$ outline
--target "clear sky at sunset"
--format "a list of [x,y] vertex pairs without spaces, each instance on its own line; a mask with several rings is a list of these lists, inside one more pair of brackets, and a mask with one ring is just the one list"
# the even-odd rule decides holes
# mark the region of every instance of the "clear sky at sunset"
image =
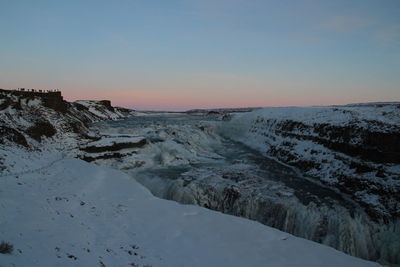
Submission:
[[374,101],[400,101],[400,0],[298,0],[294,1],[238,0],[124,0],[117,1],[85,0],[28,0],[0,0],[0,88],[14,88],[18,87],[52,89],[60,88],[67,100],[86,99],[111,99],[113,104],[140,109],[180,110],[194,108],[260,106],[318,105]]

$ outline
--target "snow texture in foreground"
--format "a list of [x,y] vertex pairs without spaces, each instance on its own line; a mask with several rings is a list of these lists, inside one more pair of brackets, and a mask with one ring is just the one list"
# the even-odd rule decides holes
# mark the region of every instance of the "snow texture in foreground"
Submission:
[[0,180],[0,192],[2,201],[0,207],[0,239],[11,242],[15,248],[12,255],[0,255],[0,266],[130,266],[151,266],[323,266],[380,266],[377,264],[352,257],[328,247],[284,233],[256,222],[215,212],[195,206],[184,206],[171,201],[158,199],[151,195],[148,190],[122,172],[86,163],[76,159],[57,160],[46,168],[16,176],[3,176]]

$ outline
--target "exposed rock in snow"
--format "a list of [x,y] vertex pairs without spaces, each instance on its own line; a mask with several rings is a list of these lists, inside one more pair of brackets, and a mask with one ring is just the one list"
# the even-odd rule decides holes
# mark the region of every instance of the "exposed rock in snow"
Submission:
[[146,139],[142,137],[122,137],[115,136],[113,137],[104,137],[99,140],[87,143],[86,145],[80,148],[82,150],[86,152],[93,153],[103,152],[108,151],[116,151],[128,148],[132,148],[141,147],[145,145],[146,143]]
[[133,114],[131,110],[119,107],[115,107],[111,106],[111,102],[107,100],[94,101],[92,100],[80,100],[72,103],[77,108],[82,111],[89,111],[85,113],[87,114],[91,121],[108,120],[112,120],[121,119]]
[[63,100],[60,92],[50,92],[46,93],[19,91],[0,90],[0,98],[2,102],[0,109],[0,144],[10,143],[32,148],[37,149],[43,147],[40,143],[52,138],[64,146],[71,147],[76,147],[78,139],[86,138],[91,139],[91,133],[87,127],[89,123],[102,120],[122,119],[133,114],[133,111],[121,108],[116,108],[112,107],[109,101],[80,101],[77,103],[69,103]]
[[350,195],[367,209],[370,215],[376,219],[390,220],[400,218],[400,173],[398,169],[400,161],[400,103],[369,103],[371,104],[324,107],[265,108],[250,113],[238,114],[230,121],[225,124],[224,134],[242,142],[258,150],[266,155],[299,169],[307,175],[313,178]]
[[226,114],[235,113],[250,112],[258,108],[223,108],[217,109],[219,108],[215,109],[197,109],[189,110],[185,112],[186,114],[195,115],[224,115]]
[[[163,120],[152,122],[153,118],[160,118],[156,113],[152,115],[136,116],[132,119],[121,121],[110,121],[97,123],[91,128],[98,132],[104,138],[98,142],[107,142],[107,140],[128,140],[132,138],[145,138],[146,145],[139,149],[134,146],[129,149],[124,149],[118,150],[118,153],[108,153],[104,152],[98,153],[99,157],[92,153],[79,153],[80,158],[94,162],[100,165],[107,166],[119,169],[149,169],[160,166],[180,166],[190,164],[195,164],[201,162],[213,162],[221,159],[221,156],[213,152],[210,147],[220,142],[220,137],[215,131],[214,124],[201,121],[191,122],[187,120],[181,120],[187,115],[181,114],[177,115],[171,114]],[[177,120],[173,123],[167,122],[171,117]],[[136,127],[129,127],[133,123]],[[163,114],[161,118],[168,116]],[[151,124],[146,124],[151,120]],[[144,140],[140,142],[144,144]]]
[[89,142],[81,146],[79,152],[77,152],[77,157],[86,161],[91,162],[96,160],[109,159],[119,159],[123,157],[127,157],[133,155],[136,151],[137,148],[141,148],[147,144],[147,140],[143,137],[136,136],[116,135],[116,134],[111,136],[107,135],[101,135],[98,140]]

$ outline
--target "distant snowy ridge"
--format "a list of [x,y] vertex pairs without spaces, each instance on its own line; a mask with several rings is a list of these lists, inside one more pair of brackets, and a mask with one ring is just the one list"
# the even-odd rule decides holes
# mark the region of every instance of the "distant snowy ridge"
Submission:
[[64,101],[60,93],[35,93],[6,90],[0,90],[0,98],[1,102],[0,109],[0,144],[10,143],[37,149],[43,147],[39,144],[49,139],[56,139],[64,146],[70,146],[70,142],[75,146],[78,139],[84,138],[88,138],[92,135],[87,127],[89,123],[97,121],[122,119],[133,114],[132,110],[122,108],[112,107],[110,101],[79,101],[71,103]]
[[400,216],[400,103],[377,103],[355,104],[344,106],[320,107],[305,107],[265,108],[248,113],[236,114],[231,121],[225,123],[223,133],[256,149],[268,156],[295,167],[299,169],[308,176],[350,195],[359,203],[364,206],[371,216],[379,220],[397,220]]
[[92,100],[79,100],[72,103],[72,104],[80,110],[87,111],[85,115],[89,115],[92,121],[105,120],[112,120],[121,119],[133,114],[131,110],[124,108],[111,106],[111,102],[107,100],[94,101]]

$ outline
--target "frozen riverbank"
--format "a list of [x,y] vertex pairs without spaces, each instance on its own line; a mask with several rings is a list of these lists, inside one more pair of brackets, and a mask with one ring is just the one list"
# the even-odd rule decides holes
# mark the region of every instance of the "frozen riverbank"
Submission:
[[253,219],[296,235],[337,248],[347,253],[368,259],[392,262],[398,261],[397,256],[399,232],[397,223],[385,224],[376,222],[364,212],[362,207],[339,192],[323,185],[307,179],[292,169],[267,158],[258,152],[231,140],[225,139],[219,134],[221,122],[214,117],[176,115],[171,115],[138,117],[125,121],[101,123],[98,128],[106,134],[132,134],[149,139],[149,144],[132,154],[121,158],[95,161],[99,164],[123,170],[145,185],[157,196],[185,203],[194,204],[231,214]]
[[0,192],[2,201],[0,207],[0,237],[14,246],[12,255],[0,254],[0,265],[5,266],[156,266],[294,266],[300,265],[307,266],[378,266],[377,264],[352,257],[327,247],[293,236],[245,219],[226,215],[195,206],[182,205],[153,197],[150,192],[128,176],[119,171],[97,166],[75,159],[64,159],[42,169],[18,175],[8,175],[0,178]]

